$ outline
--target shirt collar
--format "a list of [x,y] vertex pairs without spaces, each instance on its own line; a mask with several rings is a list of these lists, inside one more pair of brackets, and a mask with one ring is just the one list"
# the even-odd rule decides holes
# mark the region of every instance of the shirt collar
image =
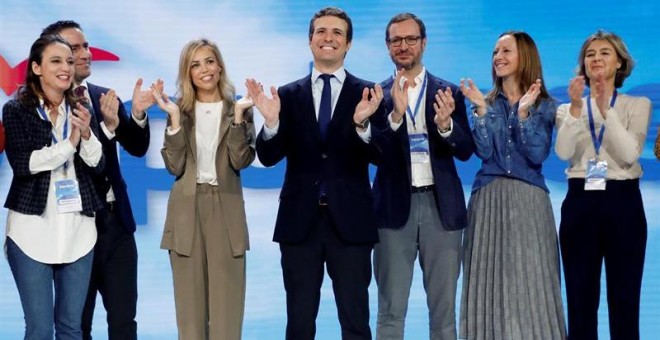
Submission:
[[[344,84],[343,83],[346,77],[346,72],[343,66],[331,73],[338,80],[340,84]],[[315,68],[313,68],[311,78],[312,84],[314,84],[322,73]]]

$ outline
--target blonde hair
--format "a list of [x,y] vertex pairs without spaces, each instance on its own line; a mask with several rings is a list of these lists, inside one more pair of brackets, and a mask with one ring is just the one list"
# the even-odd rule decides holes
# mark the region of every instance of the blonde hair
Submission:
[[196,99],[196,90],[190,74],[192,58],[197,51],[202,48],[207,48],[212,51],[216,58],[220,67],[220,76],[217,86],[223,101],[231,103],[235,100],[235,88],[229,79],[226,71],[226,67],[219,49],[216,44],[207,39],[202,38],[188,42],[183,48],[181,52],[179,64],[179,70],[176,85],[177,85],[178,95],[177,103],[182,113],[187,114],[193,112]]
[[634,61],[622,39],[616,34],[602,30],[598,30],[587,38],[583,44],[578,59],[578,65],[576,69],[577,74],[585,77],[586,86],[590,86],[590,80],[586,73],[586,66],[584,61],[587,49],[591,43],[597,40],[605,41],[611,44],[616,52],[617,56],[621,63],[621,67],[616,71],[615,80],[615,88],[619,88],[623,85],[624,81],[631,73],[634,66]]

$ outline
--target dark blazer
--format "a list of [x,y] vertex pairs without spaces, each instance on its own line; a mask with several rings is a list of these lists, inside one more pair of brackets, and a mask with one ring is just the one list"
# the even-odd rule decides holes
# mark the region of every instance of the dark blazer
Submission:
[[[5,125],[7,141],[6,148],[7,158],[13,171],[13,177],[4,207],[20,213],[31,215],[41,215],[44,211],[47,200],[50,182],[51,171],[43,171],[32,175],[29,169],[29,162],[32,152],[39,150],[46,146],[52,145],[52,126],[50,122],[42,119],[35,108],[26,107],[14,98],[3,106],[3,121]],[[90,168],[75,152],[74,157],[74,165],[82,201],[82,214],[92,217],[96,211],[102,207],[102,203],[94,189],[92,181],[92,174],[101,172],[106,161],[103,155],[96,167]],[[97,123],[92,114],[91,131],[98,136],[96,129]]]
[[4,151],[5,147],[5,136],[4,127],[2,123],[2,121],[0,121],[0,153],[2,153]]
[[[434,76],[427,72],[428,80],[426,92],[425,113],[426,124],[428,131],[430,159],[434,181],[437,207],[443,225],[446,230],[456,230],[464,228],[467,224],[467,214],[463,188],[454,163],[454,158],[464,161],[469,159],[475,148],[467,118],[464,97],[457,86]],[[382,163],[378,168],[374,182],[373,189],[379,228],[402,228],[408,220],[410,211],[411,189],[411,160],[409,138],[407,128],[408,114],[404,115],[402,124],[396,132],[390,128],[388,116],[394,107],[390,92],[395,78],[391,77],[381,83],[385,94],[384,101],[386,109],[383,114],[372,119],[373,124],[382,130],[384,138],[387,142],[383,143],[384,155]],[[444,90],[447,86],[451,88],[456,107],[452,114],[453,128],[450,136],[445,139],[439,133],[433,120],[435,115],[433,105],[438,88]]]
[[313,102],[311,75],[278,88],[281,105],[278,133],[266,142],[263,137],[263,127],[257,139],[256,146],[258,157],[263,165],[271,167],[286,157],[287,161],[284,183],[280,195],[280,203],[273,238],[274,242],[295,243],[302,242],[316,222],[319,211],[319,197],[320,183],[324,183],[330,214],[342,238],[350,243],[374,243],[378,241],[368,170],[368,163],[377,159],[379,152],[374,142],[378,137],[378,131],[372,129],[372,142],[367,144],[359,137],[353,124],[353,116],[356,106],[361,99],[362,90],[366,87],[372,88],[374,84],[357,78],[347,72],[327,133],[326,142],[322,141]]
[[[150,131],[148,123],[143,129],[139,126],[125,109],[123,102],[119,99],[119,109],[118,114],[119,124],[115,131],[115,138],[109,140],[99,126],[99,139],[103,146],[103,150],[106,160],[106,164],[103,173],[94,177],[94,184],[101,201],[106,202],[107,188],[112,187],[115,197],[116,210],[125,229],[129,232],[135,232],[136,226],[127,191],[127,187],[120,170],[117,149],[117,142],[131,155],[137,157],[143,157],[148,149],[150,138]],[[100,108],[100,98],[102,93],[106,93],[110,89],[87,83],[92,106],[96,119],[99,123],[104,120]]]

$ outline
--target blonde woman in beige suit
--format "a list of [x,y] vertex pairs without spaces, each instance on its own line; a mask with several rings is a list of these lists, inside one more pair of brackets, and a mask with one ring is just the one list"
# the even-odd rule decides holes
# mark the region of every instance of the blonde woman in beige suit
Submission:
[[228,77],[220,51],[214,43],[204,39],[190,41],[181,52],[177,85],[178,95],[175,103],[156,88],[152,88],[159,107],[168,113],[168,123],[161,153],[167,170],[176,177],[170,193],[161,248],[168,249],[173,275],[177,324],[180,339],[240,339],[244,312],[246,263],[245,253],[249,245],[241,182],[239,172],[251,164],[255,157],[254,141],[255,137],[251,99],[235,100],[235,90]]

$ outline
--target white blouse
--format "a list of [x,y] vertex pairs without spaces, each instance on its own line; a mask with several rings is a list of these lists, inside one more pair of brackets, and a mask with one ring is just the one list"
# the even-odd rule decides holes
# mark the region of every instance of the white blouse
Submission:
[[216,155],[220,134],[220,125],[223,106],[223,102],[205,103],[197,101],[195,105],[195,133],[197,153],[197,184],[207,183],[213,185],[218,185],[216,169]]
[[[606,178],[616,180],[634,179],[642,177],[642,170],[639,161],[646,139],[652,110],[651,101],[645,97],[635,97],[624,94],[618,94],[615,104],[606,113],[607,119],[603,119],[594,99],[590,99],[592,108],[596,135],[599,133],[601,126],[605,126],[604,136],[599,152],[600,159],[606,160],[608,165]],[[557,110],[556,123],[558,129],[555,150],[560,159],[568,160],[569,165],[565,172],[568,178],[585,178],[586,172],[586,166],[589,159],[595,158],[595,150],[590,131],[586,100],[585,96],[580,117],[576,119],[570,113],[570,103],[560,105]]]
[[[76,149],[69,141],[68,137],[72,129],[70,119],[66,119],[67,115],[72,115],[63,102],[58,108],[58,115],[53,130],[53,134],[56,138],[57,142],[31,153],[29,164],[30,171],[34,174],[44,171],[51,171],[47,203],[43,214],[39,216],[23,214],[9,209],[7,217],[7,237],[11,238],[26,255],[36,261],[48,264],[72,263],[89,253],[94,247],[97,236],[94,217],[83,216],[80,212],[58,213],[55,192],[55,182],[64,179],[77,179],[73,161]],[[102,145],[93,132],[88,140],[81,139],[80,156],[85,163],[92,167],[97,165],[102,155]],[[64,122],[68,122],[68,135],[63,137]],[[46,109],[46,116],[50,117],[49,113]],[[64,170],[66,162],[67,172]]]

